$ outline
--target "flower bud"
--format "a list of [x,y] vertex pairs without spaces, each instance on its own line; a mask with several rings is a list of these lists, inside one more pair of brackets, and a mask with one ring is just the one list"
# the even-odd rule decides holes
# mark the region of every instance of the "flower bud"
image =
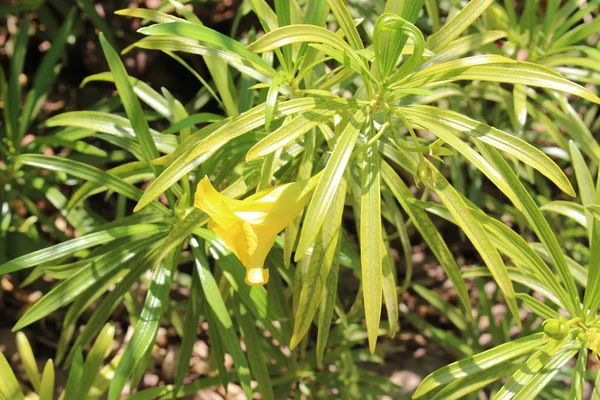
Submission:
[[551,338],[555,340],[560,340],[565,338],[569,333],[569,328],[565,321],[553,319],[551,319],[544,322],[544,333]]

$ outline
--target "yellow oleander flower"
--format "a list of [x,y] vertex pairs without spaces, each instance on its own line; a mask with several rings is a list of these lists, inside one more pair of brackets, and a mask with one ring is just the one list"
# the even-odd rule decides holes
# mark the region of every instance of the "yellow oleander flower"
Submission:
[[298,182],[281,185],[261,191],[243,200],[235,200],[222,195],[212,185],[208,177],[204,177],[199,183],[196,191],[194,205],[212,217],[208,224],[208,228],[216,234],[240,260],[246,268],[246,283],[253,286],[266,284],[269,279],[269,271],[263,267],[267,255],[274,243],[277,235],[298,216],[309,199],[316,183],[316,176],[306,182]]

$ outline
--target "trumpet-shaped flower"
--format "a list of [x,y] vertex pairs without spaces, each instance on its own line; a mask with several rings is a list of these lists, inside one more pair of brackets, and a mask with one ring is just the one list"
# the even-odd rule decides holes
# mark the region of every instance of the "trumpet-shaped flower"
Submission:
[[263,285],[269,281],[269,271],[263,267],[267,255],[274,243],[277,235],[298,216],[310,198],[316,182],[316,176],[306,182],[298,182],[286,184],[261,191],[243,200],[231,199],[218,192],[212,185],[209,179],[205,177],[199,182],[195,197],[194,205],[211,216],[208,226],[228,247],[238,258],[246,268],[246,282],[250,285]]

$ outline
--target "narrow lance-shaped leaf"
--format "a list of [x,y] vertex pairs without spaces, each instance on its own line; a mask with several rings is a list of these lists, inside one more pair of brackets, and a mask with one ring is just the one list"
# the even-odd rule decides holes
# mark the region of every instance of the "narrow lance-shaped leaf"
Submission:
[[487,8],[494,0],[471,0],[464,8],[449,21],[437,32],[429,37],[427,41],[427,47],[434,52],[438,52],[443,49],[469,27]]
[[83,365],[83,369],[81,379],[79,383],[79,387],[76,398],[86,398],[101,368],[107,354],[112,348],[115,332],[115,327],[110,323],[105,325],[91,348]]
[[573,344],[571,344],[563,347],[548,364],[525,385],[521,389],[513,399],[516,400],[528,400],[538,398],[538,395],[554,377],[559,372],[560,372],[566,363],[571,360],[577,351]]
[[585,386],[586,366],[588,358],[588,349],[585,345],[581,345],[577,359],[569,398],[575,400],[583,400],[584,396]]
[[383,161],[382,174],[384,181],[402,207],[421,234],[431,249],[442,266],[446,274],[456,289],[463,309],[468,313],[471,308],[470,298],[454,256],[448,248],[441,235],[425,211],[414,206],[407,201],[415,197],[410,190],[389,164]]
[[41,379],[39,393],[39,400],[53,400],[54,396],[55,377],[55,373],[54,366],[52,359],[49,359],[46,363],[44,367]]
[[[139,200],[142,196],[142,191],[131,184],[106,172],[85,163],[76,161],[61,157],[54,157],[35,154],[25,154],[17,157],[16,160],[28,165],[64,172],[82,179],[93,181],[133,200]],[[166,214],[170,213],[162,203],[152,202],[151,207],[156,210]]]
[[38,391],[40,390],[40,375],[36,361],[30,344],[25,334],[21,332],[17,332],[16,337],[16,341],[17,347],[22,364],[26,374],[35,390]]
[[257,55],[253,53],[242,44],[228,37],[209,28],[199,25],[186,22],[172,22],[153,25],[148,27],[141,28],[138,32],[148,35],[174,35],[192,38],[209,44],[218,48],[224,48],[233,52],[250,61],[255,68],[260,72],[270,77],[275,76],[276,72],[267,62]]
[[100,36],[100,42],[112,73],[115,79],[115,84],[128,117],[136,134],[136,136],[141,146],[144,157],[147,163],[158,157],[158,152],[151,136],[148,124],[138,99],[133,90],[124,66],[116,52],[101,33]]
[[337,299],[337,292],[339,268],[339,245],[336,251],[336,256],[334,259],[324,287],[321,296],[321,301],[319,306],[317,343],[316,344],[316,355],[318,365],[323,365],[323,358],[328,340],[334,311],[335,304]]
[[23,400],[24,397],[18,382],[8,362],[5,357],[3,352],[0,352],[0,375],[2,378],[2,385],[0,385],[0,394],[4,399],[8,399]]
[[296,251],[295,258],[297,262],[306,252],[313,242],[322,225],[326,213],[336,193],[360,132],[363,127],[366,116],[366,110],[359,109],[353,116],[344,129],[319,180],[312,198],[307,210],[303,226]]
[[379,151],[376,143],[366,148],[364,164],[361,173],[360,228],[361,270],[361,281],[364,299],[366,320],[370,352],[374,353],[379,329],[382,301],[382,273],[383,261],[381,212],[380,173]]
[[[176,398],[175,393],[177,393],[182,386],[183,382],[189,371],[189,367],[193,349],[197,336],[198,327],[200,322],[201,312],[202,290],[200,281],[197,273],[193,273],[190,291],[190,295],[188,299],[185,312],[184,329],[177,367],[175,378],[173,386],[175,387],[173,398]],[[211,339],[211,348],[213,348]]]
[[155,270],[143,309],[133,335],[125,350],[121,359],[116,369],[114,377],[111,382],[108,397],[109,400],[115,400],[119,399],[127,381],[133,372],[135,368],[142,359],[153,344],[160,325],[160,320],[172,281],[172,272],[173,262],[167,262],[160,263]]
[[231,355],[235,364],[237,373],[244,391],[249,398],[252,396],[252,390],[250,384],[250,372],[246,358],[240,346],[231,318],[221,295],[219,292],[218,286],[212,274],[207,265],[207,261],[201,251],[200,245],[196,238],[192,238],[191,242],[192,246],[192,250],[195,257],[195,270],[199,275],[205,298],[208,307],[210,307],[216,318],[218,325],[218,329],[227,350]]
[[80,348],[76,349],[74,358],[69,370],[68,380],[67,381],[65,391],[63,392],[62,399],[76,398],[78,390],[82,375],[83,362],[83,356]]
[[508,83],[545,88],[574,94],[595,103],[600,103],[600,98],[592,92],[581,86],[570,81],[551,69],[529,62],[521,62],[495,55],[480,55],[460,59],[436,65],[419,71],[407,77],[395,84],[394,88],[418,87],[427,86],[433,87],[445,84],[449,81],[466,80],[478,80]]
[[513,398],[515,394],[537,374],[551,359],[554,354],[559,350],[560,350],[565,341],[555,341],[553,340],[546,344],[528,358],[526,362],[522,365],[520,369],[515,372],[502,388],[497,392],[493,398],[493,400],[509,400]]
[[43,58],[41,63],[37,68],[36,74],[33,81],[34,82],[32,90],[28,92],[20,119],[20,138],[24,136],[35,115],[39,109],[41,100],[45,97],[50,86],[53,82],[57,75],[55,67],[67,42],[67,38],[71,33],[74,19],[76,12],[72,9],[67,16],[62,26],[53,39],[51,48]]
[[414,395],[414,398],[420,398],[435,389],[456,380],[496,366],[531,352],[535,349],[545,344],[549,339],[544,337],[544,333],[536,333],[501,345],[468,358],[453,363],[445,367],[441,368],[429,375],[421,382]]
[[22,316],[14,327],[15,330],[20,329],[48,315],[63,306],[73,301],[82,294],[94,284],[103,278],[114,274],[140,251],[147,248],[163,235],[156,235],[144,236],[143,240],[132,240],[124,245],[97,258],[75,271],[71,272],[69,277],[57,285],[48,293],[37,302]]
[[[503,294],[508,307],[520,326],[520,316],[516,302],[514,290],[503,261],[496,249],[492,244],[487,234],[481,224],[473,215],[459,194],[439,172],[435,169],[435,191],[453,216],[461,228],[469,238],[488,267]],[[427,161],[431,168],[431,164]]]
[[383,298],[387,313],[387,317],[389,325],[389,334],[393,338],[400,329],[399,322],[399,310],[398,295],[396,277],[397,272],[391,255],[388,250],[390,248],[386,241],[381,241],[382,265],[382,282]]
[[6,117],[6,131],[8,139],[12,141],[13,146],[17,146],[20,144],[19,131],[19,106],[21,94],[21,87],[19,78],[23,70],[29,37],[29,16],[26,14],[23,18],[21,26],[16,36],[14,44],[14,50],[11,58],[10,67],[10,71],[7,88],[5,92],[6,98],[4,101],[4,113]]
[[556,236],[552,231],[548,223],[544,217],[533,199],[519,180],[507,163],[494,148],[476,141],[479,148],[489,161],[494,164],[497,168],[510,183],[515,192],[518,196],[525,216],[537,235],[548,251],[553,260],[559,275],[568,294],[565,300],[569,302],[564,305],[572,315],[581,316],[582,312],[579,302],[579,295],[576,288],[573,276],[570,272],[563,252]]
[[294,329],[290,345],[292,349],[296,347],[308,330],[319,305],[322,300],[323,290],[327,281],[331,266],[335,260],[339,242],[343,210],[346,192],[346,182],[343,178],[334,199],[331,208],[327,215],[312,251],[307,271],[304,275],[295,315]]
[[364,46],[349,10],[344,0],[326,0],[337,21],[344,33],[350,45],[354,49],[363,49]]
[[237,314],[248,356],[248,362],[254,377],[258,384],[258,390],[264,400],[274,400],[273,386],[267,365],[262,358],[265,356],[260,342],[261,338],[256,331],[256,321],[248,310],[246,310],[242,302],[234,298],[233,300],[237,302],[237,306],[238,310]]
[[[386,2],[384,12],[396,14],[410,23],[414,24],[421,10],[425,0],[388,0]],[[382,52],[383,57],[390,61],[383,62],[386,64],[395,64],[405,46],[408,36],[407,36],[400,32],[384,30],[380,34],[380,42],[387,44],[387,49]]]
[[[75,349],[88,343],[100,330],[114,309],[121,303],[121,299],[146,269],[152,269],[162,261],[166,256],[170,252],[191,234],[194,230],[207,223],[208,219],[205,213],[194,207],[186,213],[178,223],[174,225],[168,235],[162,240],[155,244],[146,252],[131,262],[131,269],[108,295],[104,299],[87,322],[86,326],[76,339],[72,349]],[[71,360],[73,353],[72,350],[67,359],[67,364]]]
[[28,268],[69,255],[84,249],[109,242],[119,238],[138,234],[160,232],[163,228],[157,225],[144,224],[135,225],[112,228],[106,230],[93,233],[58,244],[14,259],[0,266],[0,274],[5,274],[23,269]]

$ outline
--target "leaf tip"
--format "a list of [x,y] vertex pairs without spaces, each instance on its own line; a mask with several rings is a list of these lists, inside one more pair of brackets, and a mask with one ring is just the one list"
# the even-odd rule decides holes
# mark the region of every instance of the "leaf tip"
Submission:
[[143,199],[141,199],[134,208],[133,211],[135,213],[143,209],[147,204],[146,202],[142,202]]

